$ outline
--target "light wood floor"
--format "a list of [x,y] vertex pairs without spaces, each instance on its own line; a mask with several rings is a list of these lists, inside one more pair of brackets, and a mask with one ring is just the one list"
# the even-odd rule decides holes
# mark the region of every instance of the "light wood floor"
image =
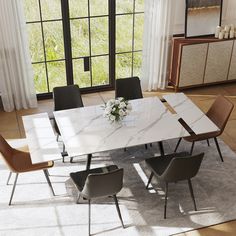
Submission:
[[[53,103],[52,99],[48,100],[39,101],[37,109],[33,109],[16,111],[8,113],[0,111],[0,133],[6,138],[18,138],[25,137],[25,135],[21,117],[25,115],[43,112],[52,112],[53,108]],[[205,112],[207,111],[218,94],[221,94],[225,96],[234,103],[236,107],[236,84],[229,84],[223,85],[212,86],[204,88],[193,89],[184,91],[192,100],[196,104]],[[236,220],[230,222],[202,229],[180,234],[178,236],[236,236]],[[230,146],[232,150],[236,151],[236,108],[235,108],[232,114],[226,127],[224,132],[221,137],[224,141],[226,143]],[[87,94],[82,96],[83,100],[85,106],[98,104],[102,104],[109,99],[114,97],[114,91],[107,92],[103,92],[99,93]],[[144,97],[153,96],[160,96],[165,93],[174,92],[170,89],[165,91],[152,92],[144,93]]]

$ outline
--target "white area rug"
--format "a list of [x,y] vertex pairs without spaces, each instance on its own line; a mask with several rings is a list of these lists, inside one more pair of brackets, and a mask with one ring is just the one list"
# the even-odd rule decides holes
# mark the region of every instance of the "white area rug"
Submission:
[[[145,185],[149,176],[150,172],[145,165],[144,159],[159,154],[158,146],[154,145],[146,151],[143,146],[121,150],[98,154],[92,160],[92,167],[97,167],[106,164],[115,164],[125,169],[124,187],[118,195],[122,216],[127,229],[122,229],[112,198],[100,199],[93,202],[92,207],[92,234],[101,235],[111,235],[145,236],[153,235],[164,236],[218,223],[236,218],[236,155],[229,147],[219,140],[225,162],[221,164],[213,139],[209,148],[206,142],[196,143],[194,153],[205,152],[205,156],[198,175],[192,180],[198,211],[194,211],[187,183],[183,181],[174,184],[170,184],[167,211],[167,219],[163,220],[164,200],[164,194],[161,184],[154,178],[152,184],[153,190],[146,190]],[[11,185],[5,185],[9,172],[2,161],[0,165],[1,176],[0,183],[1,192],[0,199],[0,235],[20,236],[25,235],[31,236],[35,235],[76,236],[87,236],[88,208],[86,200],[80,204],[75,204],[74,198],[68,195],[67,190],[74,190],[68,177],[70,172],[81,170],[85,169],[86,159],[75,159],[78,163],[71,164],[58,161],[50,171],[52,183],[57,196],[53,197],[42,172],[20,174],[18,180],[12,206],[8,206],[12,185],[14,179],[12,176]],[[165,150],[168,154],[174,149],[177,139],[164,143]],[[189,151],[190,143],[182,142],[178,151]]]

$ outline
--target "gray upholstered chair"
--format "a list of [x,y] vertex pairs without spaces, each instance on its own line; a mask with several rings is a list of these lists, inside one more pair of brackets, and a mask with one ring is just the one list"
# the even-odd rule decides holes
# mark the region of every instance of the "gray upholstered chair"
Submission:
[[[81,107],[83,107],[83,102],[81,96],[80,90],[78,85],[67,85],[69,86],[65,86],[57,87],[53,88],[54,109],[54,111],[58,111],[63,110],[76,108]],[[57,132],[59,138],[60,132],[54,118],[54,116],[50,117],[50,118],[54,120],[54,127],[56,132]],[[62,154],[63,158],[63,162],[64,162],[64,158],[66,155],[66,153],[64,149]],[[73,158],[71,156],[70,162],[74,161],[73,160]]]
[[116,195],[123,187],[123,169],[119,168],[115,165],[105,167],[101,168],[97,168],[78,172],[70,173],[70,177],[71,177],[76,186],[79,191],[79,196],[77,202],[78,204],[81,196],[84,199],[88,200],[89,209],[88,216],[89,221],[88,228],[89,234],[90,236],[91,212],[91,200],[95,198],[105,197],[112,196],[115,202],[117,211],[123,228],[124,226],[122,218],[119,207],[118,201]]
[[[211,121],[215,123],[215,124],[219,129],[219,131],[209,133],[199,134],[201,135],[192,134],[191,136],[187,137],[184,138],[185,141],[192,142],[190,153],[191,154],[192,154],[194,147],[194,145],[196,141],[207,140],[208,146],[209,144],[209,139],[213,138],[215,142],[221,161],[223,162],[223,158],[217,139],[217,137],[221,135],[222,134],[227,123],[231,113],[234,107],[233,103],[228,100],[228,99],[221,95],[219,95],[214,102],[206,114],[206,115]],[[179,146],[182,139],[183,138],[180,138],[177,144],[174,152],[176,152]]]
[[165,182],[165,196],[164,215],[164,219],[166,219],[167,198],[168,196],[168,183],[175,182],[183,180],[188,180],[189,188],[194,205],[195,212],[197,210],[191,180],[197,174],[201,164],[204,154],[204,153],[199,154],[194,156],[190,156],[189,153],[177,153],[158,157],[154,157],[146,160],[146,164],[151,168],[151,174],[146,187],[147,189],[154,175],[159,179]]
[[143,98],[140,81],[138,77],[132,77],[128,78],[118,79],[116,80],[115,93],[115,97],[123,97],[127,100],[131,100],[136,99]]

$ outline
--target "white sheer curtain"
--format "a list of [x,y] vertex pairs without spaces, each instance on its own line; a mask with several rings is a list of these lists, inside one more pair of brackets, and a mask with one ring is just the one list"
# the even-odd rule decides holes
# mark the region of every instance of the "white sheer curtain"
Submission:
[[37,103],[33,79],[33,72],[31,63],[30,58],[28,44],[26,34],[26,27],[24,19],[23,10],[21,0],[0,0],[0,92],[3,104],[4,110],[9,112],[15,109],[30,108],[36,107]]
[[142,88],[144,91],[148,91],[165,88],[169,72],[170,52],[171,44],[171,40],[173,33],[174,14],[175,4],[175,0],[145,0],[145,18],[144,22],[143,53],[142,76],[141,80],[142,82]]

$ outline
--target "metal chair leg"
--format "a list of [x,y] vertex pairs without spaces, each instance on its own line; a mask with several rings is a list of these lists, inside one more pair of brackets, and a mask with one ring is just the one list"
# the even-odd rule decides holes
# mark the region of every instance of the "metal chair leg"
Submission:
[[159,147],[161,156],[164,156],[165,154],[164,150],[163,143],[161,140],[160,142],[158,142]]
[[44,172],[44,173],[49,186],[54,196],[55,196],[55,192],[54,191],[50,180],[48,174],[47,169],[46,169],[42,171]]
[[190,153],[190,155],[192,155],[194,147],[195,142],[192,142]]
[[164,219],[166,219],[166,214],[167,206],[168,192],[168,184],[166,181],[165,188],[165,199],[164,212]]
[[115,203],[118,215],[121,222],[123,228],[125,228],[124,225],[120,210],[118,202],[116,195],[113,195],[113,196]]
[[181,142],[182,138],[179,138],[179,139],[175,148],[174,152],[177,152],[177,150]]
[[224,162],[222,154],[219,146],[217,138],[215,137],[214,139],[218,152],[222,162]]
[[207,143],[209,147],[210,146],[209,139],[207,139]]
[[148,182],[146,186],[146,189],[148,189],[149,184],[150,184],[154,174],[152,171],[151,174],[148,180]]
[[9,185],[9,182],[12,175],[12,172],[10,172],[8,177],[6,185]]
[[15,189],[18,177],[18,173],[16,173],[14,184],[12,190],[11,197],[10,198],[9,205],[11,205],[13,196],[14,194]]
[[195,211],[197,211],[197,209],[194,195],[191,181],[192,180],[188,179],[189,190],[190,190],[192,201],[193,199],[194,207]]
[[90,231],[91,225],[91,201],[89,198],[88,203],[88,235],[90,236],[91,234],[91,229]]

